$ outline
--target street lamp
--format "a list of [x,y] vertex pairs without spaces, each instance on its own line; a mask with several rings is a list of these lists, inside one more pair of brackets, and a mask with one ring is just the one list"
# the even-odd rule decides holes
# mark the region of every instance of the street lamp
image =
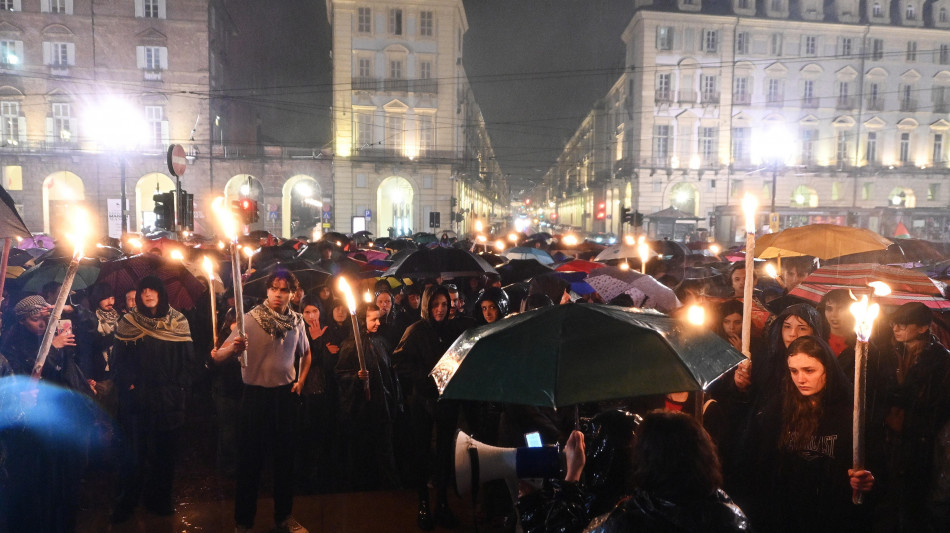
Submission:
[[94,141],[108,150],[119,153],[121,200],[121,229],[123,234],[128,233],[128,209],[126,179],[126,159],[127,153],[145,142],[147,129],[141,109],[137,108],[127,101],[114,97],[110,97],[103,100],[96,106],[92,108],[86,118],[86,129]]

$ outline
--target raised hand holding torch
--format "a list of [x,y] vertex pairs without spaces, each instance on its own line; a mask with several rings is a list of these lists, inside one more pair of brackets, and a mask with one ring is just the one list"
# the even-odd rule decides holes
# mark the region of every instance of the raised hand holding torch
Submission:
[[[232,283],[234,288],[235,308],[235,318],[239,336],[243,339],[246,338],[244,305],[240,261],[240,247],[238,243],[238,225],[234,213],[227,208],[223,197],[217,197],[213,203],[213,208],[224,233],[231,242],[231,248]],[[247,367],[247,352],[244,348],[238,358],[242,367]]]
[[[356,305],[355,298],[351,289],[345,278],[340,277],[338,284],[339,289],[343,294],[348,308],[351,315],[354,334],[354,340],[357,352],[360,370],[360,376],[368,376],[363,349],[356,310]],[[364,378],[364,390],[367,401],[372,397],[368,378]]]
[[87,235],[83,232],[92,226],[86,211],[81,208],[75,208],[72,218],[73,226],[78,232],[67,236],[74,243],[74,252],[47,323],[46,329],[38,351],[32,373],[34,379],[39,379],[53,341],[55,336],[58,323],[78,270],[83,254],[83,245]]
[[[867,367],[868,341],[873,328],[873,323],[879,312],[879,305],[875,303],[869,304],[869,297],[865,294],[860,300],[851,304],[850,310],[855,319],[856,344],[855,349],[855,373],[852,430],[853,434],[852,467],[854,471],[864,470],[865,457],[864,442],[866,418],[866,389]],[[862,503],[862,492],[853,489],[852,502],[857,505]]]

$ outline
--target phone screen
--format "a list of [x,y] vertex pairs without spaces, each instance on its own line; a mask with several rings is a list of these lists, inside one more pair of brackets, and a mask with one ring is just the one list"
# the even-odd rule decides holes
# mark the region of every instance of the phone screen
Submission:
[[71,320],[67,319],[62,319],[58,321],[57,330],[57,334],[61,333],[67,330],[71,330],[72,325]]
[[526,433],[525,436],[528,447],[542,447],[541,437],[539,432],[533,432],[531,433]]

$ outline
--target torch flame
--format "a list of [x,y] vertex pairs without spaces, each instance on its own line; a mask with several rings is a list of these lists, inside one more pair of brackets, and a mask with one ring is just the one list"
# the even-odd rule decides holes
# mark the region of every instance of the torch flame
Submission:
[[687,310],[687,320],[691,325],[702,326],[705,322],[705,310],[703,306],[694,304],[689,306]]
[[83,249],[85,242],[89,236],[88,232],[92,226],[90,221],[88,212],[79,206],[73,209],[72,222],[75,233],[67,234],[66,237],[74,245],[74,252],[73,257],[79,259],[83,257]]
[[567,245],[568,246],[574,246],[578,244],[578,239],[576,236],[571,234],[572,235],[566,235],[562,240],[563,244]]
[[237,240],[238,234],[238,225],[234,213],[229,210],[226,206],[224,197],[219,196],[215,198],[212,204],[212,209],[216,216],[223,232],[226,237],[233,242]]
[[171,259],[179,261],[183,261],[184,257],[182,251],[177,249],[171,251],[170,255]]
[[495,248],[500,251],[503,251],[505,248],[505,242],[499,239],[495,243]]
[[885,296],[890,295],[892,291],[890,287],[885,282],[879,281],[873,281],[867,284],[874,290],[874,296]]
[[475,232],[479,232],[483,231],[483,224],[481,220],[476,220],[474,226]]
[[363,298],[364,302],[368,304],[373,302],[373,298],[371,293],[368,289],[363,293]]
[[203,268],[207,273],[210,281],[214,279],[214,268],[212,262],[208,256],[204,256],[202,263]]
[[518,240],[518,235],[515,233],[510,233],[508,236],[508,240],[511,242],[517,242]]
[[625,262],[619,265],[619,268],[622,270],[629,270],[630,268],[630,267],[629,263]]
[[772,263],[768,263],[765,267],[766,272],[768,276],[774,279],[778,277],[778,274],[776,268]]
[[343,293],[348,308],[351,315],[355,315],[356,311],[356,304],[354,296],[350,287],[345,278],[341,277],[339,280],[338,285],[339,290]]
[[720,246],[716,245],[717,244],[713,244],[709,246],[709,251],[714,255],[719,255],[719,254],[721,250]]
[[869,299],[867,295],[863,295],[860,300],[851,304],[850,311],[855,318],[855,330],[858,340],[863,342],[867,342],[870,336],[873,326],[874,321],[879,313],[880,307],[877,303],[869,304]]
[[252,257],[254,255],[255,251],[250,247],[246,246],[242,248],[243,253],[248,257]]
[[745,216],[745,222],[746,220],[745,228],[747,233],[755,233],[755,217],[758,204],[756,197],[750,194],[746,194],[742,201],[742,210]]
[[626,245],[632,246],[637,243],[636,242],[636,241],[632,235],[628,235],[624,236],[624,241]]
[[477,237],[477,241],[481,243],[486,243],[487,241],[487,240],[486,236],[482,235],[478,235]]

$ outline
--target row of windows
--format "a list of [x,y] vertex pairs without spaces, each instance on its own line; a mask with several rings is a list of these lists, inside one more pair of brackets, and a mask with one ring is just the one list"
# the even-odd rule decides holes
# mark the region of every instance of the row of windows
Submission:
[[[915,2],[898,3],[898,9],[902,9],[902,13],[905,21],[916,21],[921,15]],[[873,19],[885,19],[890,6],[879,1],[874,1],[870,7],[870,17]],[[787,0],[769,0],[768,6],[773,16],[787,12]],[[940,7],[935,14],[937,21],[943,23],[950,21],[946,7]],[[744,10],[749,9],[753,9],[754,0],[737,0],[735,4],[735,8]],[[683,5],[693,5],[697,3],[697,0],[681,0]]]
[[[56,42],[42,42],[43,64],[52,67],[62,68],[75,65],[75,47],[74,43]],[[155,46],[136,46],[137,68],[149,71],[168,70],[168,58],[167,47]],[[23,41],[0,40],[0,65],[11,67],[25,64]]]
[[[62,102],[50,103],[49,114],[46,120],[46,131],[45,140],[47,144],[71,143],[78,140],[78,118],[73,114],[74,108],[73,104]],[[0,147],[21,145],[27,143],[27,130],[26,117],[22,116],[21,102],[13,101],[0,101]],[[169,143],[168,123],[164,116],[164,106],[147,105],[143,109],[143,114],[147,127],[147,137],[146,142],[153,146],[165,146]]]
[[[756,39],[752,32],[740,31],[735,33],[735,53],[739,55],[767,55],[773,57],[794,56],[816,57],[820,56],[853,57],[860,52],[860,39],[855,37],[837,37],[834,49],[825,49],[822,36],[816,35],[803,35],[797,45],[783,33],[775,32],[762,39]],[[896,51],[885,52],[885,40],[880,38],[873,38],[868,41],[868,57],[873,60],[883,60],[886,54],[889,59],[902,59],[910,61],[926,60],[927,54],[932,54],[932,62],[940,64],[950,64],[950,43],[936,45],[932,50],[922,50],[918,54],[918,41],[907,41],[904,47]],[[669,51],[676,49],[691,50],[693,46],[693,30],[689,28],[685,29],[681,38],[672,26],[657,26],[656,31],[656,50]],[[711,54],[718,54],[721,48],[720,30],[704,29],[700,32],[699,50]]]
[[[408,74],[405,61],[400,58],[392,57],[388,59],[388,68],[386,72],[387,79],[405,79]],[[373,59],[369,57],[359,57],[357,61],[357,67],[356,76],[361,79],[376,78],[373,66]],[[417,78],[426,80],[434,78],[433,73],[433,61],[417,61]]]
[[[407,35],[407,29],[405,26],[404,10],[400,8],[389,8],[387,16],[387,34],[394,36],[402,36]],[[419,37],[430,38],[435,36],[435,17],[433,11],[420,11],[418,14],[418,25],[414,32]],[[357,7],[356,31],[360,34],[374,34],[373,10],[369,7]]]
[[375,146],[381,146],[389,150],[400,152],[415,152],[422,157],[435,148],[436,140],[435,117],[431,115],[415,115],[413,128],[407,127],[407,117],[400,113],[388,113],[382,116],[381,131],[377,127],[372,113],[354,113],[354,128],[357,150],[368,150]]
[[[909,130],[888,134],[895,143],[896,150],[892,161],[883,161],[881,146],[886,134],[876,131],[864,132],[864,152],[860,155],[862,163],[873,165],[887,164],[908,165],[922,165],[926,164],[941,165],[947,162],[947,145],[944,133],[931,133],[930,138],[930,150],[924,159],[920,158],[915,145],[919,141]],[[700,126],[697,132],[696,154],[698,158],[696,167],[719,166],[719,150],[718,127]],[[654,165],[669,166],[674,138],[673,126],[666,124],[657,124],[653,130],[653,151]],[[752,127],[737,127],[732,129],[730,153],[733,161],[739,163],[751,163]],[[817,150],[820,143],[819,130],[815,128],[800,129],[800,141],[799,164],[812,165],[818,163]],[[833,152],[835,163],[848,165],[854,162],[854,132],[840,130],[835,132]]]
[[[145,18],[153,18],[162,19],[166,18],[166,0],[134,0],[134,12],[136,17]],[[69,15],[73,14],[73,0],[40,0],[40,11],[44,13],[65,14]],[[22,0],[0,0],[0,11],[22,11]]]
[[[805,108],[831,107],[848,110],[857,108],[860,103],[858,96],[858,82],[838,80],[834,84],[834,93],[823,99],[816,92],[816,80],[801,80],[799,99],[787,99],[785,93],[785,80],[778,78],[767,78],[763,86],[764,102],[759,102],[771,107],[798,106]],[[684,104],[720,104],[719,77],[714,75],[700,75],[700,90],[697,96],[690,79],[683,80],[684,89],[674,92],[672,88],[672,73],[661,73],[656,76],[655,102],[661,104],[675,101]],[[896,109],[906,112],[927,111],[941,113],[950,112],[950,86],[934,86],[929,89],[931,105],[924,107],[919,97],[927,93],[928,89],[918,87],[915,83],[903,82],[898,85]],[[882,111],[887,110],[885,85],[878,82],[868,82],[865,86],[864,106],[871,111]],[[732,98],[735,105],[753,105],[752,77],[739,76],[734,79]]]

